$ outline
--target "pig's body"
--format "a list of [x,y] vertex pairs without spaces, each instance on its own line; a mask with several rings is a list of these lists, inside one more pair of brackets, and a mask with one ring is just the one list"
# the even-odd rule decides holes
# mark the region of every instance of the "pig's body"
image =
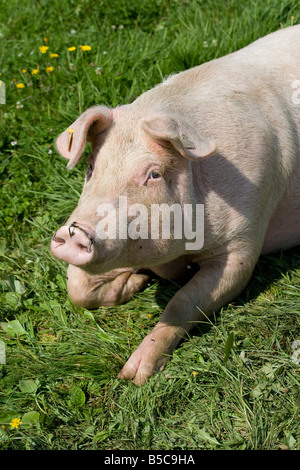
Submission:
[[[52,242],[52,253],[69,263],[68,282],[69,295],[77,304],[92,308],[123,302],[144,286],[150,277],[137,270],[145,267],[164,278],[175,278],[185,273],[190,262],[198,264],[199,270],[168,304],[158,324],[132,355],[120,373],[121,378],[134,378],[139,385],[160,368],[186,331],[206,315],[221,307],[241,292],[250,278],[259,255],[300,245],[300,94],[295,86],[300,78],[300,26],[294,26],[272,34],[237,52],[168,78],[165,82],[142,95],[132,104],[112,110],[100,107],[89,109],[73,125],[73,139],[70,143],[70,132],[64,132],[57,141],[59,151],[70,160],[69,167],[73,167],[81,156],[88,132],[93,145],[94,172],[86,183],[78,205],[65,227],[60,228]],[[186,251],[185,240],[125,240],[103,241],[97,239],[97,207],[104,202],[115,202],[120,195],[126,195],[130,203],[142,203],[149,207],[154,203],[205,204],[204,245],[200,250]],[[68,226],[76,221],[71,230]]]

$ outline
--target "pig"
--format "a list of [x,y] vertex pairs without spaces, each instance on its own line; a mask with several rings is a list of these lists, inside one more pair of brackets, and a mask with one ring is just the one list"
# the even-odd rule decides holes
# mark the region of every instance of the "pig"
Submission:
[[[92,145],[82,193],[77,206],[67,221],[55,234],[51,242],[51,253],[68,264],[67,284],[68,294],[73,302],[88,309],[121,304],[146,286],[152,275],[171,280],[186,276],[191,265],[197,268],[168,303],[156,325],[129,358],[119,373],[120,378],[132,380],[137,385],[142,385],[156,372],[161,370],[174,349],[192,328],[238,296],[248,283],[260,255],[290,248],[300,244],[300,26],[296,25],[274,32],[238,51],[171,76],[127,105],[111,108],[99,105],[88,109],[56,139],[57,150],[68,162],[67,168],[72,170],[82,157],[87,141]],[[104,237],[97,228],[105,218],[108,227],[111,218],[120,212],[120,196],[126,199],[128,208],[137,203],[147,208],[163,204],[195,207],[204,206],[203,243],[196,247],[187,247],[188,237],[174,237],[174,224],[169,238]]]

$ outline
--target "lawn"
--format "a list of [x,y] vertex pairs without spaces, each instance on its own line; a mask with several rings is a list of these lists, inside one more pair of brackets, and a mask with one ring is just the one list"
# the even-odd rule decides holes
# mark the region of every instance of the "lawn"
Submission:
[[66,171],[66,162],[55,152],[54,139],[86,108],[97,103],[112,106],[128,103],[169,75],[232,52],[273,31],[300,22],[300,2],[287,0],[246,1],[236,0],[121,0],[37,1],[0,0],[0,79],[6,84],[6,104],[0,104],[0,280],[0,449],[84,450],[105,449],[135,450],[258,449],[300,449],[299,409],[300,405],[299,370],[300,355],[294,342],[300,339],[300,248],[261,258],[246,290],[232,303],[224,307],[211,321],[199,326],[179,347],[164,370],[141,388],[116,377],[129,355],[156,323],[162,310],[177,288],[175,283],[155,280],[124,306],[91,311],[74,306],[68,298],[66,290],[66,266],[50,255],[49,246],[52,235],[76,205],[83,183],[84,161],[71,171]]

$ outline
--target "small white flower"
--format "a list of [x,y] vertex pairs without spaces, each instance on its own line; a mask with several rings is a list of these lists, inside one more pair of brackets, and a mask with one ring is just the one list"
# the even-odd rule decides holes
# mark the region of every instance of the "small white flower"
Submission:
[[115,30],[116,29],[116,25],[112,25],[111,28],[111,29]]
[[52,149],[49,149],[48,153],[50,156],[53,152]]
[[11,146],[15,146],[19,143],[16,141],[11,141],[10,145],[11,143]]
[[107,55],[109,53],[107,51],[103,51],[103,55]]
[[203,47],[207,48],[208,46],[208,45],[207,41],[204,41],[203,43]]
[[17,101],[16,106],[17,109],[22,109],[24,107],[22,103],[19,101]]
[[74,29],[73,29],[69,32],[73,35],[76,34],[76,30]]
[[213,39],[212,41],[212,45],[214,46],[218,46],[216,45],[218,44],[216,39]]
[[120,30],[124,29],[124,24],[123,26],[122,24],[118,26],[119,31]]

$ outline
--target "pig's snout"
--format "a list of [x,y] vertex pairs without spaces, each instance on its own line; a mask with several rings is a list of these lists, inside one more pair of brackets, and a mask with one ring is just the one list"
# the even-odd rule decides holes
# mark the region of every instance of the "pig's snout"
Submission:
[[94,230],[90,227],[82,223],[74,222],[69,226],[62,226],[55,234],[51,242],[51,251],[56,257],[66,262],[75,266],[81,266],[89,264],[93,260],[95,253],[94,241],[95,235]]

